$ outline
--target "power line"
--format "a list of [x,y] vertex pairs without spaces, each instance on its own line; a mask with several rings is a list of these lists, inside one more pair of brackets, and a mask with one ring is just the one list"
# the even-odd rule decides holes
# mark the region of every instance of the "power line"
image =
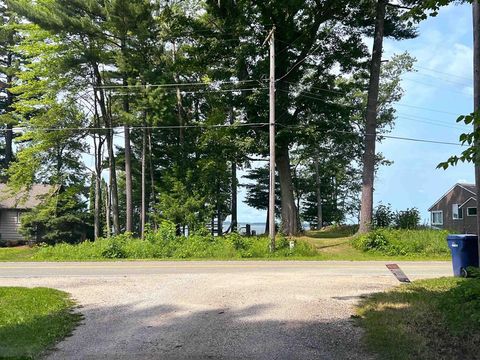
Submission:
[[[183,94],[197,94],[218,93],[238,92],[245,91],[257,91],[266,90],[269,88],[265,87],[258,87],[254,88],[246,88],[224,89],[214,89],[204,90],[186,91],[181,90],[179,91]],[[121,93],[117,92],[112,95],[119,96],[131,96],[139,94],[137,93]]]
[[286,74],[275,80],[276,82],[280,81],[286,77],[292,72],[301,64],[306,60],[307,60],[309,56],[311,56],[313,52],[317,51],[322,45],[323,44],[319,44],[319,45],[312,50],[311,50],[309,54],[308,54],[303,58],[298,61],[288,70]]
[[466,130],[464,128],[462,129],[460,126],[450,125],[442,123],[438,123],[433,121],[429,121],[419,120],[415,118],[406,117],[401,115],[397,117],[400,119],[401,119],[418,123],[430,124],[430,125],[448,128],[462,130]]
[[430,68],[423,67],[416,65],[414,65],[414,68],[420,69],[433,72],[458,78],[473,81],[473,79],[469,77],[462,76],[446,72],[440,71]]
[[[147,129],[152,130],[175,129],[204,128],[209,129],[242,127],[261,128],[269,125],[269,123],[239,123],[231,125],[227,124],[210,125],[206,124],[186,125],[181,126],[179,125],[155,126],[131,126],[128,128],[132,130]],[[378,134],[363,134],[354,131],[334,130],[329,130],[328,132],[333,133],[355,135],[374,136],[382,138],[415,142],[456,146],[465,147],[466,145],[456,142],[452,142],[430,139],[406,137]],[[115,127],[89,128],[49,128],[37,129],[35,130],[50,131],[92,131],[113,130],[111,131],[119,130],[120,133],[125,130],[123,126],[117,126]],[[277,124],[282,127],[289,129],[307,129],[314,127],[310,125],[289,125]],[[28,129],[16,127],[12,129],[13,131],[24,130],[28,130]],[[115,137],[120,134],[115,132],[114,132]]]
[[[350,108],[354,106],[338,103],[333,102],[317,97],[318,94],[303,90],[298,93],[298,95],[303,96],[307,98],[318,100],[324,102],[328,104],[341,106]],[[418,106],[399,103],[397,103],[396,106],[408,107],[409,108],[419,109],[432,112],[442,113],[450,115],[459,116],[459,114],[446,111],[442,110],[433,109],[425,107]],[[287,90],[279,89],[279,90],[287,93],[291,93]],[[314,87],[310,87],[313,89],[319,89],[320,91],[320,88]],[[328,89],[323,89],[321,90],[325,90],[329,91]],[[342,94],[346,95],[348,94],[344,93]],[[308,95],[303,95],[306,94]],[[309,95],[311,96],[306,96]]]
[[179,83],[174,83],[152,84],[132,84],[128,85],[116,84],[97,86],[93,87],[96,89],[104,89],[129,88],[148,88],[152,87],[159,88],[172,88],[186,86],[206,86],[226,84],[241,84],[245,83],[258,82],[258,80],[232,80],[230,81],[221,81],[201,82]]
[[[159,129],[177,129],[200,128],[207,128],[205,129],[214,128],[225,128],[248,127],[263,127],[269,125],[269,123],[236,123],[232,124],[212,124],[178,125],[152,126],[131,126],[127,127],[131,130],[146,129],[154,130]],[[10,130],[3,130],[6,131],[22,131],[26,130],[51,131],[88,131],[121,130],[120,132],[124,131],[124,126],[102,127],[72,127],[66,128],[38,128],[30,129],[23,127],[16,127]]]
[[[371,134],[367,133],[363,134],[351,131],[337,130],[331,130],[330,132],[334,133],[349,134],[354,135],[375,136],[380,138],[384,138],[409,141],[415,142],[428,143],[447,145],[459,146],[463,147],[468,146],[457,142],[452,142],[436,140],[419,138],[403,137],[390,135],[376,134]],[[301,129],[308,128],[308,125],[278,125],[288,128],[294,129],[296,128]]]
[[409,78],[406,78],[404,79],[410,82],[416,83],[427,86],[432,87],[442,92],[446,91],[449,92],[459,94],[464,96],[468,96],[469,95],[465,93],[460,91],[456,91],[449,88],[447,89],[440,89],[437,85],[430,83],[423,82]]

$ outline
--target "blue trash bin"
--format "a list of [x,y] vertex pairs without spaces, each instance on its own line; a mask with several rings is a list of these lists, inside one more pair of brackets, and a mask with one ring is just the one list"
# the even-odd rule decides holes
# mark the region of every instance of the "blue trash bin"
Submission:
[[447,237],[448,245],[451,251],[453,268],[454,276],[461,277],[459,276],[467,277],[467,267],[471,266],[478,267],[479,265],[478,243],[478,239],[477,235],[467,234],[452,234]]

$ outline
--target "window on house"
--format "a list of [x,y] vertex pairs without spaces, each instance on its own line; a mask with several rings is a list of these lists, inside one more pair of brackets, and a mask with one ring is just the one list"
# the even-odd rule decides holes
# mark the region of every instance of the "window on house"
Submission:
[[467,210],[467,216],[476,216],[477,214],[477,208],[475,207],[468,207]]
[[21,211],[17,211],[16,218],[16,223],[19,224],[21,223],[21,213],[22,215]]
[[432,211],[431,216],[431,224],[434,225],[443,225],[443,211]]
[[452,207],[452,215],[453,219],[457,220],[459,219],[463,219],[463,209],[458,206],[460,205],[456,204],[453,204]]

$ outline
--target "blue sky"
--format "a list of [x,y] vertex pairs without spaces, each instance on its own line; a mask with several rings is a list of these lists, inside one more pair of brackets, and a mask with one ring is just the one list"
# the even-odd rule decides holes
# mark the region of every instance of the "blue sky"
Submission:
[[[456,123],[458,115],[470,113],[473,107],[473,91],[472,84],[473,64],[471,7],[467,5],[443,7],[438,16],[425,21],[419,25],[419,35],[416,39],[398,42],[386,40],[384,58],[388,59],[392,54],[407,51],[417,59],[416,66],[417,72],[405,75],[403,84],[405,95],[401,102],[396,106],[398,118],[391,135],[449,142],[458,142],[459,135],[470,128]],[[424,219],[428,219],[427,209],[442,195],[457,182],[474,182],[473,165],[464,164],[444,170],[435,169],[438,163],[444,161],[453,154],[459,154],[463,149],[457,146],[422,143],[390,139],[385,139],[377,149],[394,162],[393,166],[381,168],[376,183],[375,202],[389,203],[397,210],[414,207],[420,210]]]
[[[422,22],[418,28],[419,35],[416,39],[401,41],[386,40],[384,47],[384,59],[390,58],[393,54],[407,51],[417,59],[416,66],[418,72],[406,74],[402,85],[406,95],[396,107],[398,117],[395,127],[389,135],[450,142],[458,142],[459,135],[469,128],[455,123],[458,115],[471,113],[473,105],[472,72],[473,55],[472,50],[471,9],[469,5],[443,7],[438,16]],[[437,163],[444,161],[450,156],[461,152],[462,148],[458,146],[423,143],[392,139],[386,139],[378,145],[378,150],[395,163],[391,166],[381,168],[377,175],[374,198],[375,202],[390,203],[394,209],[400,210],[415,207],[419,209],[425,222],[429,218],[427,208],[457,182],[474,182],[473,165],[464,164],[444,170],[436,170]],[[265,213],[248,207],[242,202],[239,206],[239,222],[264,222]],[[241,190],[240,199],[245,195]]]

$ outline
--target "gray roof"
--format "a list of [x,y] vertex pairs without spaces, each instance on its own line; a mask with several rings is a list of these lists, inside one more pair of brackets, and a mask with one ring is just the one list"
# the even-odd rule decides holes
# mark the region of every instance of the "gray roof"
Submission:
[[457,183],[451,188],[440,198],[428,209],[428,211],[432,211],[432,208],[436,205],[454,189],[458,186],[461,187],[469,192],[473,195],[476,196],[476,186],[475,184],[461,183]]
[[51,185],[34,184],[29,191],[25,191],[25,190],[15,193],[5,184],[0,184],[0,208],[9,209],[31,209],[36,206],[40,204],[42,200],[44,195],[48,194],[53,188]]
[[469,191],[476,195],[476,188],[475,184],[458,183],[458,185],[462,186],[463,187]]

